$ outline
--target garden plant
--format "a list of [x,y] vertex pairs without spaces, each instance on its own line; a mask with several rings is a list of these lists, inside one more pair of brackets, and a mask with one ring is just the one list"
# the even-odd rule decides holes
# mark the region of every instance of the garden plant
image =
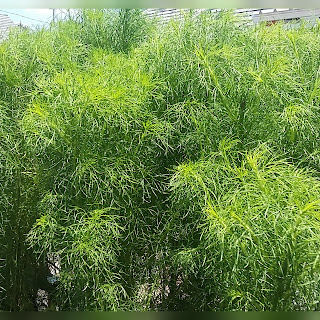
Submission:
[[300,23],[252,24],[231,11],[211,12],[185,11],[182,18],[165,22],[149,18],[141,9],[97,10],[78,10],[77,18],[51,23],[50,27],[35,30],[14,29],[0,47],[0,311],[38,311],[39,289],[47,294],[44,311],[78,311],[292,311],[319,310],[320,250],[320,24]]

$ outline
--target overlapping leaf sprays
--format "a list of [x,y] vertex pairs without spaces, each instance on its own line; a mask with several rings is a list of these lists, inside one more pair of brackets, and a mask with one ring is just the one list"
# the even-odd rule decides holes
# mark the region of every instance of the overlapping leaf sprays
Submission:
[[[199,288],[198,294],[194,293],[189,299],[196,299],[196,304],[203,303],[214,310],[287,310],[315,308],[317,304],[319,276],[318,252],[319,244],[319,180],[306,170],[298,169],[284,161],[273,157],[274,151],[263,146],[244,154],[241,162],[237,164],[237,154],[233,151],[234,143],[230,141],[220,145],[220,150],[194,162],[181,164],[172,178],[173,203],[181,209],[175,218],[176,223],[189,226],[189,233],[198,235],[195,242],[188,243],[182,251],[178,249],[173,259],[181,266],[187,280],[190,276]],[[189,259],[185,261],[185,254],[189,255]]]
[[[0,101],[0,176],[1,239],[2,276],[1,309],[6,310],[31,310],[38,288],[48,290],[52,309],[69,310],[313,310],[318,308],[319,253],[319,118],[319,27],[305,24],[292,28],[280,23],[273,26],[249,26],[229,12],[218,14],[186,14],[183,20],[155,26],[138,10],[83,10],[78,21],[69,20],[52,25],[49,30],[16,33],[0,46]],[[47,281],[47,264],[52,256],[58,257],[61,268],[57,281],[51,284]]]

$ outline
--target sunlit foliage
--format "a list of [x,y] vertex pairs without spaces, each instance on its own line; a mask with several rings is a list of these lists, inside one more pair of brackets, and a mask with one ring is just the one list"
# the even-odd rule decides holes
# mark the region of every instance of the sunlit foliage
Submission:
[[[101,310],[106,311],[129,310],[139,311],[154,310],[256,310],[319,310],[319,262],[320,232],[319,226],[320,182],[319,106],[320,88],[319,25],[301,24],[249,25],[231,12],[207,13],[187,12],[183,19],[162,23],[148,18],[139,9],[100,10],[79,10],[78,18],[54,23],[47,30],[15,30],[0,46],[0,310],[36,310],[37,289],[47,290],[49,297],[48,310]],[[59,263],[59,273],[53,277],[49,271],[54,263]]]

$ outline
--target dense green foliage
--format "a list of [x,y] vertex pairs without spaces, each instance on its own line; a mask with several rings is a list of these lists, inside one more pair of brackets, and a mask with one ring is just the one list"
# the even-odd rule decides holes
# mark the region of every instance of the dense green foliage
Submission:
[[[0,310],[35,310],[38,288],[49,292],[49,310],[173,310],[275,310],[319,310],[320,244],[320,108],[320,24],[311,26],[303,22],[298,25],[283,24],[250,26],[230,12],[194,14],[191,10],[182,20],[164,24],[150,20],[138,9],[80,10],[77,19],[52,24],[49,29],[12,31],[9,39],[0,43]],[[48,281],[51,257],[57,257],[61,269],[54,283]]]

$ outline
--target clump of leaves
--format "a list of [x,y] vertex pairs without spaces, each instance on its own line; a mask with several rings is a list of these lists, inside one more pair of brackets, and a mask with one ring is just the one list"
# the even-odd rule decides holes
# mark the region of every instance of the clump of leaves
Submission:
[[64,204],[64,200],[62,196],[47,194],[39,205],[40,217],[36,222],[28,235],[28,242],[41,257],[53,255],[59,257],[60,272],[54,300],[61,310],[118,310],[122,304],[117,300],[123,298],[126,294],[120,282],[119,268],[117,257],[120,248],[119,239],[121,232],[119,217],[113,208],[98,209],[86,212],[79,208],[67,209]]
[[90,9],[80,10],[79,20],[81,20],[81,30],[79,35],[83,42],[92,46],[105,49],[114,52],[129,53],[134,48],[138,46],[146,40],[152,29],[154,24],[148,16],[144,14],[142,9],[125,9],[98,9],[94,10]]
[[[218,310],[312,310],[316,307],[319,296],[317,292],[319,277],[318,249],[320,244],[319,225],[320,181],[308,170],[301,170],[274,156],[273,150],[264,145],[243,155],[243,160],[239,164],[237,152],[233,151],[235,143],[223,141],[218,152],[213,153],[195,162],[179,164],[171,181],[173,210],[176,216],[175,220],[178,225],[187,225],[188,232],[198,236],[192,241],[181,239],[186,248],[182,251],[177,250],[178,265],[189,275],[198,275],[190,287],[199,286],[201,289],[197,298],[204,303],[203,308]],[[186,263],[182,263],[187,248],[191,256]]]
[[[154,27],[140,10],[85,10],[78,12],[78,19],[51,24],[49,29],[14,32],[0,46],[0,213],[2,277],[1,308],[7,310],[32,310],[32,299],[40,284],[49,286],[54,302],[65,310],[313,310],[317,303],[319,234],[318,215],[319,183],[313,168],[319,172],[319,43],[319,25],[312,28],[303,22],[295,29],[285,24],[249,26],[229,12],[196,14],[192,9],[181,21],[174,20]],[[56,288],[50,287],[43,271],[47,254],[60,256],[62,270]]]
[[[165,122],[158,119],[148,108],[147,100],[156,90],[151,78],[139,70],[136,61],[121,55],[109,54],[100,49],[94,49],[84,69],[57,72],[51,77],[39,77],[28,106],[20,123],[25,135],[26,146],[36,154],[39,167],[37,173],[41,178],[44,190],[57,196],[63,196],[65,205],[64,213],[53,219],[46,208],[39,212],[40,217],[29,237],[33,246],[37,244],[40,255],[53,254],[61,254],[64,271],[61,275],[61,280],[56,297],[63,297],[60,302],[73,295],[66,309],[118,309],[129,291],[135,284],[131,274],[136,258],[152,249],[147,246],[152,237],[151,228],[158,232],[153,220],[160,215],[159,207],[155,201],[163,188],[161,173],[161,156],[168,147],[165,137],[168,129]],[[113,225],[108,217],[101,215],[99,219],[99,225],[90,225],[97,220],[87,220],[87,215],[99,213],[106,208],[113,208],[121,218],[117,224],[124,230],[119,236],[120,250],[111,258],[116,260],[115,266],[104,269],[100,263],[108,263],[108,247],[105,243],[113,238],[113,233],[108,233],[104,228]],[[69,233],[79,238],[63,244],[62,238]],[[108,293],[114,292],[114,305],[109,307],[107,300]],[[74,248],[65,256],[60,251],[63,247]],[[64,219],[71,230],[61,229],[60,224],[64,224]],[[78,252],[82,252],[90,261],[85,262]],[[78,289],[71,289],[75,281],[80,283]],[[70,267],[78,272],[74,275],[70,275]],[[91,240],[102,248],[92,247]],[[53,211],[57,214],[62,211],[58,208]],[[86,270],[81,269],[80,264],[86,265]],[[57,249],[56,242],[60,249],[51,250],[51,246]],[[109,278],[119,280],[113,283]],[[82,293],[87,284],[86,293]],[[102,228],[100,223],[105,223]]]

